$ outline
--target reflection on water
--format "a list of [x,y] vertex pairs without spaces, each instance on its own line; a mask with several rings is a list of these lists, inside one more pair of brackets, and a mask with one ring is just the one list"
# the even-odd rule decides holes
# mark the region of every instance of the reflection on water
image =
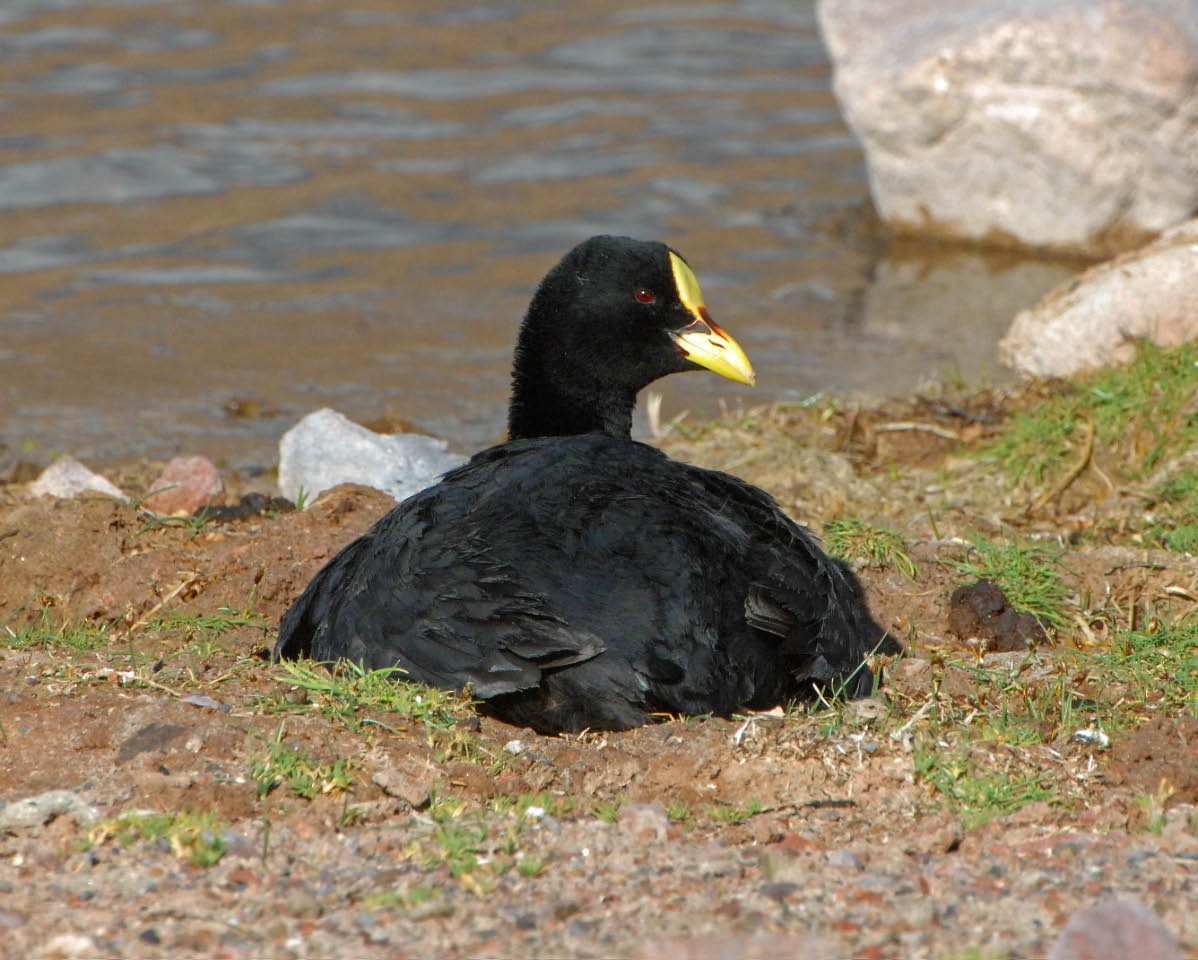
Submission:
[[569,8],[534,1],[451,5],[392,1],[8,0],[0,9],[0,466],[23,451],[41,462],[63,449],[94,460],[200,451],[243,466],[273,464],[278,434],[311,408],[330,404],[361,420],[392,413],[471,449],[495,439],[502,429],[509,356],[516,325],[537,280],[565,249],[596,231],[667,239],[686,254],[702,279],[712,313],[745,345],[760,375],[756,392],[705,375],[665,380],[665,415],[827,392],[897,394],[939,375],[997,379],[992,351],[1011,313],[1069,274],[1069,266],[910,251],[886,259],[873,235],[861,156],[837,113],[811,2],[769,0],[693,5],[602,0]]

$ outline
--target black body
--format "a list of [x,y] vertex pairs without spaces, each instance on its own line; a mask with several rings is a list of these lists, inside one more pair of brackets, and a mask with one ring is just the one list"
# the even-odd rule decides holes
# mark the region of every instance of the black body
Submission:
[[[404,501],[322,569],[284,617],[275,654],[279,657],[349,658],[373,669],[400,665],[411,678],[452,690],[468,686],[487,712],[543,732],[636,726],[655,713],[724,715],[810,697],[819,688],[859,695],[870,692],[873,679],[862,658],[885,636],[871,617],[854,574],[822,552],[810,534],[783,514],[769,495],[733,476],[682,464],[627,436],[636,390],[660,374],[693,367],[661,332],[661,347],[633,322],[648,317],[626,288],[653,283],[661,300],[670,301],[660,269],[667,247],[597,237],[589,245],[618,245],[614,259],[570,296],[544,282],[525,322],[513,377],[512,428],[519,438],[481,452],[436,485]],[[591,377],[615,382],[606,401],[593,383],[573,410],[554,385],[564,374],[575,387]],[[572,361],[555,363],[554,326],[575,331],[590,323],[591,339],[571,348]],[[576,356],[596,346],[613,351],[614,377]],[[686,322],[667,301],[651,328],[673,329]],[[617,356],[637,339],[638,369]],[[618,257],[622,245],[634,245],[633,266]],[[567,258],[554,273],[579,269]],[[612,295],[587,297],[598,286]]]

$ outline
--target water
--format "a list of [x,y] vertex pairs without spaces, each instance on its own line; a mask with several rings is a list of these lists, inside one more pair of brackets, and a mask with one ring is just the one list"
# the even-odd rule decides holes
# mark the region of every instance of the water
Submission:
[[661,382],[665,417],[827,392],[842,396],[902,394],[939,377],[1001,381],[993,349],[1012,313],[1070,274],[1076,266],[880,242],[872,220],[862,155],[838,114],[811,1],[682,4],[601,0],[565,9],[552,3],[443,4],[371,0],[7,0],[0,10],[0,464],[17,456],[43,461],[64,450],[93,462],[203,452],[233,467],[271,467],[279,434],[306,412],[328,404],[357,419],[397,416],[469,452],[502,432],[510,352],[519,319],[537,281],[568,247],[596,232],[665,239],[689,257],[714,317],[741,340],[759,373],[755,391],[699,373]]

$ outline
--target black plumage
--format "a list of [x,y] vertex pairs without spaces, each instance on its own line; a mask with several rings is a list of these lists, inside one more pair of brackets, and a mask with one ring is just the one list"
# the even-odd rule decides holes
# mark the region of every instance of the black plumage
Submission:
[[810,533],[785,516],[768,494],[732,476],[679,463],[629,437],[637,390],[662,375],[702,367],[751,383],[753,372],[735,342],[709,320],[694,276],[679,255],[662,244],[599,236],[576,247],[542,282],[522,327],[514,364],[508,442],[483,451],[436,484],[400,504],[323,568],[283,618],[276,657],[348,658],[372,669],[400,665],[411,678],[451,690],[468,686],[490,714],[543,731],[633,727],[656,713],[725,715],[812,696],[817,688],[842,688],[850,696],[869,692],[873,681],[863,656],[883,640],[852,571],[824,554]]

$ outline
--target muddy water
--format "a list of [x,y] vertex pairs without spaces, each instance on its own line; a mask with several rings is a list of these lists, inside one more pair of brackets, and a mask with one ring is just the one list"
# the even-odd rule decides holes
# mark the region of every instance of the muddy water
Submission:
[[906,392],[928,378],[1000,379],[992,349],[1012,311],[1067,275],[1072,267],[915,249],[885,251],[873,231],[862,157],[837,112],[811,2],[772,0],[702,4],[609,0],[570,5],[509,0],[466,4],[372,0],[4,0],[0,15],[0,466],[18,456],[44,462],[63,449],[95,461],[200,451],[238,467],[272,466],[278,434],[310,409],[329,404],[359,419],[396,415],[469,451],[501,433],[511,343],[524,306],[538,278],[573,242],[599,231],[667,239],[686,254],[702,279],[712,314],[741,340],[759,370],[755,392],[700,374],[663,382],[665,417],[778,398]]

